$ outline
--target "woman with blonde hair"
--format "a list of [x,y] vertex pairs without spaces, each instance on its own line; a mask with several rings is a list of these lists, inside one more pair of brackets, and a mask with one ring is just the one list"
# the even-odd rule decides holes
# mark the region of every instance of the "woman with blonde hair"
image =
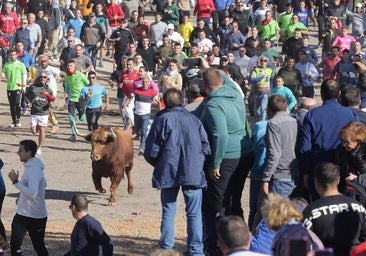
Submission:
[[290,199],[274,193],[270,193],[264,203],[261,209],[264,220],[258,225],[256,232],[253,236],[251,243],[250,250],[257,252],[274,255],[277,256],[288,255],[287,249],[289,240],[294,239],[305,239],[308,245],[308,251],[310,252],[315,248],[323,248],[323,245],[318,237],[312,232],[303,227],[301,221],[303,217],[302,214],[302,210],[307,206],[307,202],[303,199]]
[[346,181],[355,178],[361,174],[366,174],[366,127],[362,123],[358,122],[350,122],[341,129],[340,134],[340,143],[336,150],[336,157],[337,163],[340,167],[340,182],[338,188],[341,193],[347,193],[346,188]]

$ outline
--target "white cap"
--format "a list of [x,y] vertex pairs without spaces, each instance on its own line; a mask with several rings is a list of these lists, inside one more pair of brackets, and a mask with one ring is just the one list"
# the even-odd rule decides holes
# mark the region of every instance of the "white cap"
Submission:
[[362,8],[363,7],[362,3],[358,3],[357,2],[356,7]]
[[174,25],[172,24],[168,24],[167,28],[169,29],[167,30],[172,29],[174,30]]

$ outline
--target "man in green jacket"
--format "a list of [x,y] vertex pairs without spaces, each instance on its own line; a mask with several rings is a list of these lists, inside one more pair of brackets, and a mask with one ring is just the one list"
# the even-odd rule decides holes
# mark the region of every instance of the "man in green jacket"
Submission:
[[227,76],[222,76],[218,70],[214,68],[210,68],[203,73],[203,82],[205,90],[208,96],[206,101],[206,105],[201,116],[201,120],[207,132],[212,152],[210,163],[209,161],[206,175],[209,176],[204,205],[205,227],[204,231],[209,238],[205,242],[205,250],[211,251],[216,249],[216,239],[214,230],[216,219],[221,216],[230,215],[236,215],[243,218],[243,211],[241,207],[241,196],[245,180],[253,162],[253,155],[251,141],[246,129],[246,111],[243,98],[233,82]]

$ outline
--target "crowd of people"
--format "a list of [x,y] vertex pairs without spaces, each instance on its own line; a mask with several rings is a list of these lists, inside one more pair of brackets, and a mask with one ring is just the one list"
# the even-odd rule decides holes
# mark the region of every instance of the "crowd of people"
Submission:
[[[78,134],[76,112],[80,121],[87,121],[89,131],[97,129],[105,98],[105,112],[110,109],[110,96],[106,88],[98,82],[98,71],[104,67],[107,60],[115,64],[106,85],[117,88],[117,99],[122,126],[141,142],[138,151],[154,168],[152,186],[160,189],[162,209],[160,248],[170,250],[174,248],[174,223],[177,195],[181,188],[187,211],[187,255],[247,255],[246,250],[275,255],[294,255],[289,250],[301,245],[309,254],[314,250],[333,250],[334,255],[348,255],[351,250],[362,251],[366,237],[365,203],[366,193],[359,193],[365,188],[366,162],[365,150],[366,132],[366,56],[364,52],[365,14],[363,2],[334,0],[317,1],[299,0],[288,1],[196,0],[153,0],[154,21],[150,23],[145,19],[145,8],[149,1],[87,1],[29,0],[26,5],[4,2],[0,16],[0,43],[12,121],[10,127],[21,127],[20,120],[30,106],[30,128],[32,133],[39,133],[38,147],[30,149],[22,144],[18,153],[21,158],[24,150],[31,151],[30,158],[41,155],[45,142],[48,119],[52,122],[52,134],[57,132],[58,122],[52,109],[57,92],[57,79],[62,80],[71,132],[70,141],[76,142]],[[25,229],[19,227],[24,215],[20,209],[12,222],[17,230],[11,238],[12,253],[19,249]],[[248,224],[242,222],[245,218],[241,203],[242,193],[247,176],[250,178]],[[73,198],[71,208],[74,216],[84,217],[87,206],[83,197]],[[37,216],[26,216],[40,221],[25,230],[31,233],[34,227],[45,225],[47,213],[38,208]],[[316,46],[309,43],[309,25],[317,25]],[[10,172],[9,177],[18,190],[23,188],[16,172]],[[33,241],[37,254],[46,255],[42,236],[42,241]],[[320,90],[321,103],[315,99],[315,83],[321,83]],[[160,108],[149,127],[153,103]],[[102,235],[106,251],[111,251],[109,236]],[[239,238],[235,227],[242,229],[246,235]],[[49,61],[59,61],[59,68],[52,67]],[[191,13],[197,17],[196,25],[191,23]],[[101,230],[92,218],[88,223]],[[316,47],[323,49],[319,57]]]

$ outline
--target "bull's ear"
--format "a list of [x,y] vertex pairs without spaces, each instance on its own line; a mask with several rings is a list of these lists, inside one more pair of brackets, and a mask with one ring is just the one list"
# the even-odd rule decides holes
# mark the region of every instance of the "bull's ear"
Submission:
[[91,133],[90,133],[84,137],[86,141],[91,141]]
[[106,143],[109,143],[114,142],[116,137],[111,134],[108,134],[106,141]]

